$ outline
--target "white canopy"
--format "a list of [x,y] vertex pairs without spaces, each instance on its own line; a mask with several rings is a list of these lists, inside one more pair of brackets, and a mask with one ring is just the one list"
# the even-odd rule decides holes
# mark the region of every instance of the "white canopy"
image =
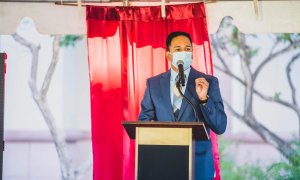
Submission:
[[[253,1],[244,1],[218,1],[214,3],[207,3],[206,6],[208,29],[211,34],[217,31],[220,23],[224,17],[228,16],[232,17],[239,30],[245,33],[257,33],[261,32],[286,33],[300,32],[300,1],[286,0],[288,1],[259,1],[258,12],[258,17],[255,10]],[[85,7],[55,5],[54,3],[42,3],[0,2],[0,34],[13,34],[16,30],[20,21],[24,17],[29,17],[34,20],[37,30],[42,34],[86,34]],[[160,5],[160,2],[131,2],[131,5]],[[118,6],[122,6],[122,2],[114,2],[110,3],[101,3],[101,5]]]

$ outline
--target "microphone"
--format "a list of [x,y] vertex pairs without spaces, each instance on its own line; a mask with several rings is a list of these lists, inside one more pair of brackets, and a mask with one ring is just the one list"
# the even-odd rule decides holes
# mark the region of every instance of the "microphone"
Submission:
[[182,92],[181,90],[181,86],[185,86],[185,80],[184,71],[183,67],[184,63],[182,60],[178,60],[176,64],[177,64],[179,72],[179,74],[178,72],[179,78],[177,82],[176,81],[176,86],[180,94],[188,103],[192,108],[194,112],[194,115],[196,119],[196,122],[200,122],[199,115],[195,106]]
[[177,64],[179,72],[178,74],[179,76],[179,80],[182,86],[185,86],[185,78],[184,71],[183,67],[184,63],[182,60],[178,60],[176,64]]

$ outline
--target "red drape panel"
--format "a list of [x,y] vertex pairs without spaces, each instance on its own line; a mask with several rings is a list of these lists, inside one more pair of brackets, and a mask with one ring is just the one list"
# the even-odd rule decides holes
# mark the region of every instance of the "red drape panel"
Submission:
[[[165,71],[169,69],[169,65],[165,58],[165,41],[168,34],[173,31],[184,31],[189,32],[193,40],[194,56],[193,66],[197,69],[208,74],[212,74],[212,65],[206,21],[204,3],[194,3],[196,4],[176,5],[166,6],[166,18],[161,17],[161,6],[143,7],[102,7],[88,6],[87,11],[88,49],[90,77],[92,128],[93,155],[94,161],[94,180],[134,180],[134,142],[130,141],[121,125],[121,120],[136,120],[139,112],[140,103],[144,93],[147,78]],[[217,147],[217,137],[211,132],[215,161],[215,165],[217,172],[217,179],[219,179],[219,159]]]

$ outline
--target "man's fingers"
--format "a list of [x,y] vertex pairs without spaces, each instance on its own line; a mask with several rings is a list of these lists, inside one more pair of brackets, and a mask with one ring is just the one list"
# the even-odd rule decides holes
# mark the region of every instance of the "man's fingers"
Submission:
[[197,78],[195,81],[196,85],[199,86],[199,85],[202,86],[208,87],[209,85],[209,84],[206,80],[205,78]]

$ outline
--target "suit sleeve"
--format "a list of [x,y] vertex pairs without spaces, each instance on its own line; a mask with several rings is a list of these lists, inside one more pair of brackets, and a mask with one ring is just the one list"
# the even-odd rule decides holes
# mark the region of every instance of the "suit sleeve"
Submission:
[[141,103],[141,111],[139,115],[138,120],[143,121],[151,120],[155,120],[156,118],[155,112],[155,108],[151,97],[150,88],[150,84],[148,79],[147,81],[146,89],[145,91],[143,99]]
[[208,94],[209,97],[207,101],[206,105],[200,105],[202,113],[203,113],[205,122],[209,127],[211,129],[217,134],[223,134],[225,131],[227,124],[227,117],[225,113],[224,108],[223,101],[220,92],[218,80],[217,78],[212,78],[212,80],[210,84],[210,88]]

